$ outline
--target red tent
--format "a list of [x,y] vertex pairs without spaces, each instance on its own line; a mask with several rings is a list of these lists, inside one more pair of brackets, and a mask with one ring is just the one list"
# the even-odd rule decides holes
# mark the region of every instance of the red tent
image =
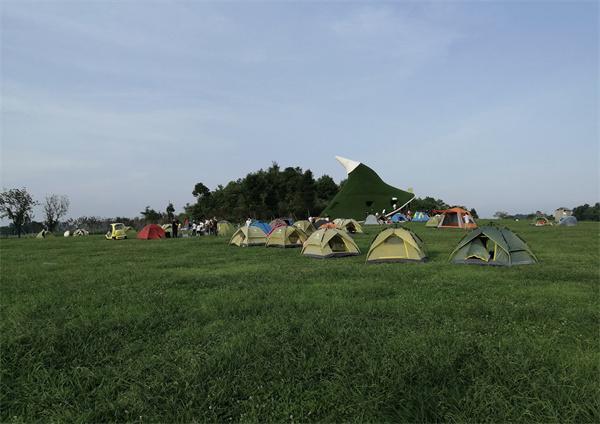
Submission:
[[142,229],[137,235],[137,239],[156,239],[165,238],[166,236],[165,232],[159,225],[155,224],[149,224]]

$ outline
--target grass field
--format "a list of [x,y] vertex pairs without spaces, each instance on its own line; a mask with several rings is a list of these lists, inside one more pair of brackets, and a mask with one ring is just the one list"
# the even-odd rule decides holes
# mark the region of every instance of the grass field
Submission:
[[362,256],[330,260],[308,259],[291,249],[231,248],[222,238],[106,241],[102,237],[1,240],[1,378],[0,421],[69,421],[92,422],[121,421],[219,421],[441,421],[598,422],[600,418],[600,306],[600,224],[586,222],[572,228],[536,228],[523,223],[507,222],[530,246],[541,262],[528,267],[497,268],[448,264],[448,255],[463,234],[460,230],[426,229],[422,223],[409,225],[424,239],[430,255],[429,263],[365,265],[365,254],[376,231],[357,237]]

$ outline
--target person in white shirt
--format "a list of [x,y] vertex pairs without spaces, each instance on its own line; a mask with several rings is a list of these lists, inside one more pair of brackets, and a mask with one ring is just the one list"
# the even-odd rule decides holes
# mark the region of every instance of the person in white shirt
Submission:
[[251,225],[252,221],[252,219],[250,218],[248,218],[245,223],[248,228]]

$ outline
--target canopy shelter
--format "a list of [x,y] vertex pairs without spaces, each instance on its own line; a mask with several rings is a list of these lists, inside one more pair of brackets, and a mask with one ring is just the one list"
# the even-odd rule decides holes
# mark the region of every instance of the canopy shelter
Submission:
[[404,228],[386,228],[377,235],[372,243],[368,252],[366,261],[369,263],[388,262],[421,262],[426,260],[427,255],[424,248],[424,243],[415,233],[408,229]]
[[441,220],[441,214],[437,214],[429,218],[425,225],[427,227],[437,228]]
[[306,220],[302,220],[294,222],[293,226],[294,226],[300,229],[305,233],[307,234],[307,236],[313,233],[316,229],[312,223],[310,221]]
[[459,207],[455,207],[441,211],[441,218],[439,223],[438,228],[449,228],[472,229],[477,228],[477,225],[469,212]]
[[361,226],[356,220],[352,219],[339,219],[341,220],[336,220],[335,225],[336,228],[347,231],[347,232],[352,234],[357,233],[363,233],[363,231]]
[[294,226],[289,226],[280,226],[272,230],[267,239],[266,244],[267,247],[280,247],[284,248],[293,247],[301,247],[308,237],[302,230]]
[[507,228],[491,226],[483,226],[472,231],[464,236],[450,256],[450,262],[458,264],[468,264],[510,266],[536,263],[537,259],[528,246],[520,237]]
[[145,240],[165,238],[166,234],[165,230],[160,226],[156,224],[148,224],[137,234],[137,238]]
[[347,232],[336,229],[319,229],[310,236],[304,244],[301,253],[306,256],[317,258],[326,258],[348,256],[356,255],[360,254],[360,250],[354,241]]
[[231,222],[224,220],[222,220],[217,222],[217,235],[223,237],[231,237],[235,231],[235,229],[234,225],[230,223]]
[[429,216],[426,212],[416,211],[412,219],[412,222],[427,222],[430,218]]
[[360,219],[368,213],[382,212],[384,210],[395,212],[399,210],[411,201],[414,197],[413,193],[396,188],[384,182],[374,170],[359,162],[342,157],[336,156],[336,158],[346,170],[348,177],[345,183],[322,213],[323,216],[328,216],[332,218],[347,218]]
[[242,247],[265,245],[266,241],[266,236],[265,232],[258,227],[253,225],[249,226],[243,226],[238,229],[233,235],[230,240],[229,244]]

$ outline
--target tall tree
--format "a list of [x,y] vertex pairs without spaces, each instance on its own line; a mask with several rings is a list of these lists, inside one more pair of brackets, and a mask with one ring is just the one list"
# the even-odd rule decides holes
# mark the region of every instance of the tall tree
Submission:
[[32,220],[33,216],[33,207],[37,204],[24,187],[20,189],[11,189],[0,193],[0,217],[12,220],[14,226],[18,236],[20,239],[23,225]]
[[45,223],[48,231],[54,231],[60,220],[60,218],[64,217],[68,211],[70,203],[68,196],[62,195],[53,194],[46,197],[44,201],[43,206],[45,217]]
[[139,213],[144,217],[144,221],[148,224],[149,223],[157,223],[161,220],[162,216],[162,214],[154,209],[150,208],[150,206],[146,206],[145,210]]
[[175,209],[173,204],[170,201],[166,209],[167,218],[169,221],[173,220],[174,216]]

